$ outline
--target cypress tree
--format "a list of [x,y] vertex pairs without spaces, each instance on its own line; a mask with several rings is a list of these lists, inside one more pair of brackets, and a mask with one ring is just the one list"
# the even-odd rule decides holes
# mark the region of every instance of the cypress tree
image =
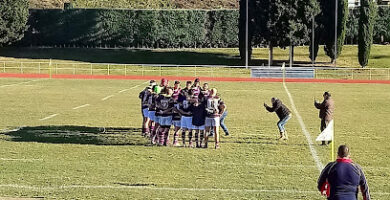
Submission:
[[327,36],[328,36],[325,40],[325,45],[324,49],[327,55],[331,58],[331,61],[333,64],[337,57],[341,54],[343,45],[345,40],[346,28],[347,21],[349,9],[348,11],[348,0],[337,0],[338,7],[337,26],[337,54],[336,56],[335,47],[335,26],[335,0],[331,0],[329,4],[324,12],[324,17],[328,17],[328,19],[324,25],[324,30],[327,30]]
[[376,13],[375,6],[374,2],[371,0],[361,0],[360,14],[359,23],[359,34],[358,39],[359,37],[358,46],[358,54],[359,62],[362,67],[365,67],[368,63],[369,56],[370,54],[371,46],[373,42],[373,27]]
[[28,0],[2,0],[0,3],[0,47],[5,45],[9,45],[23,38],[26,29],[26,25],[28,18],[29,13],[28,8]]

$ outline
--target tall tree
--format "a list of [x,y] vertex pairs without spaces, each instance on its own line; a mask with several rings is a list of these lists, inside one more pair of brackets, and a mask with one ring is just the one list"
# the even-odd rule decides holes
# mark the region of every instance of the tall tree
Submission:
[[358,54],[359,62],[362,67],[365,67],[368,63],[369,56],[370,54],[371,46],[373,42],[373,28],[375,20],[376,12],[376,8],[374,2],[371,0],[361,0],[360,12],[359,25],[359,29]]
[[[334,63],[341,53],[344,42],[345,41],[346,27],[348,16],[348,0],[330,0],[329,6],[327,6],[326,15],[329,19],[324,26],[328,36],[326,40],[325,39],[325,44],[324,49],[327,55],[331,58],[331,62]],[[336,14],[335,9],[336,1],[337,1],[337,38],[337,43],[336,41],[337,48],[335,48],[335,20]]]
[[26,29],[26,25],[28,18],[29,13],[28,8],[28,0],[1,0],[0,3],[0,47],[13,43],[20,40],[24,35]]
[[319,10],[316,0],[255,0],[255,4],[254,21],[256,26],[255,31],[255,43],[256,46],[260,42],[264,45],[268,45],[270,50],[270,64],[272,64],[272,52],[273,47],[285,48],[289,46],[303,45],[309,41],[310,36],[311,18],[310,16],[316,15]]
[[[319,1],[321,11],[315,17],[316,26],[315,31],[315,37],[314,41],[311,41],[310,50],[310,58],[315,60],[316,59],[319,47],[320,44],[324,44],[324,49],[327,55],[331,58],[332,64],[341,53],[343,45],[345,40],[346,28],[347,21],[348,17],[348,0],[317,0]],[[337,1],[338,12],[337,13],[337,56],[335,50],[335,33],[336,1]],[[314,51],[312,48],[314,46]],[[314,42],[314,45],[311,44]]]

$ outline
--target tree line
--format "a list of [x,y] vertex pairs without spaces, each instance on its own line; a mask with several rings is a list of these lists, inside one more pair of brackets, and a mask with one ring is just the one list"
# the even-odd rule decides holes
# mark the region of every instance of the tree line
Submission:
[[[8,0],[0,2],[0,46],[9,45],[18,42],[14,45],[25,46],[97,47],[167,48],[240,47],[240,54],[244,59],[245,51],[245,10],[246,0],[240,0],[240,10],[124,10],[102,9],[64,9],[28,10],[28,3],[24,0]],[[310,45],[309,57],[315,61],[320,44],[324,45],[325,51],[332,61],[335,61],[342,51],[343,44],[348,43],[359,44],[359,58],[362,66],[366,66],[372,41],[384,43],[390,41],[390,8],[377,8],[372,0],[362,0],[360,9],[348,10],[347,0],[248,0],[249,8],[249,47],[256,46],[269,47],[271,54],[270,58],[272,62],[272,51],[274,47],[291,47],[290,56],[293,57],[293,46]],[[335,38],[336,2],[338,7],[337,20],[337,42]],[[314,33],[314,40],[310,39]]]
[[[320,44],[324,46],[324,50],[331,60],[333,64],[341,53],[345,41],[347,30],[349,34],[358,34],[359,63],[363,68],[367,65],[374,34],[373,28],[375,23],[377,8],[372,0],[361,0],[361,6],[359,7],[357,29],[355,24],[348,24],[355,30],[348,30],[347,25],[349,13],[348,4],[348,0],[248,0],[240,0],[240,7],[239,30],[239,45],[241,58],[245,59],[247,52],[245,47],[249,47],[248,53],[250,58],[252,46],[268,46],[270,54],[269,65],[273,62],[272,56],[274,47],[278,47],[283,48],[290,47],[290,60],[293,61],[293,52],[294,46],[299,46],[309,44],[309,57],[315,63]],[[386,31],[383,31],[381,38],[383,42],[385,35],[390,34]],[[246,20],[248,16],[249,27],[246,31]],[[377,23],[383,25],[382,30],[388,29],[384,23]],[[249,40],[246,42],[246,35],[248,30]],[[356,20],[356,15],[352,15],[352,20]],[[245,7],[248,3],[248,9]],[[383,13],[387,18],[386,13]]]

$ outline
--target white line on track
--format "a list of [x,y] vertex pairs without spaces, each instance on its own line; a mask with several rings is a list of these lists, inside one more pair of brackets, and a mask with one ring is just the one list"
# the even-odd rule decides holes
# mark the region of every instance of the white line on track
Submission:
[[[275,190],[269,189],[237,189],[203,188],[183,188],[161,187],[139,186],[112,185],[78,185],[56,186],[51,186],[47,187],[43,186],[39,187],[40,186],[33,186],[13,184],[1,184],[0,187],[3,188],[15,188],[19,189],[42,190],[55,190],[78,189],[116,189],[139,190],[143,190],[176,191],[184,191],[197,192],[201,191],[206,192],[231,192],[244,193],[242,192],[251,193],[275,193],[310,194],[316,194],[320,195],[319,191],[300,190],[292,189],[273,189]],[[371,194],[380,195],[390,195],[390,192],[371,192]]]
[[44,121],[52,118],[60,114],[54,114],[52,115],[51,115],[41,119],[38,120],[40,121]]
[[86,104],[72,108],[74,110],[75,110],[89,106],[91,105],[89,104]]
[[111,95],[107,96],[101,99],[102,101],[106,101],[106,100],[115,96],[116,95]]
[[321,172],[324,167],[324,166],[320,160],[320,159],[315,148],[310,134],[307,130],[302,118],[299,113],[295,106],[295,104],[291,94],[288,89],[285,83],[286,82],[283,82],[283,86],[289,98],[292,108],[292,109],[296,116],[303,132],[308,142],[310,151],[315,162],[318,170]]
[[22,82],[17,83],[13,84],[1,85],[0,88],[8,87],[15,86],[19,85],[33,82],[38,81],[40,80],[38,79],[34,80],[33,80]]

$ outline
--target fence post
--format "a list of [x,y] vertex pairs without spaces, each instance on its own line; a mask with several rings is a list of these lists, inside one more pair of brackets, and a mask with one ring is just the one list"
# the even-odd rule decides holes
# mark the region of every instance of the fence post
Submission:
[[144,76],[144,67],[145,66],[141,65],[142,68],[141,69],[142,76]]
[[390,69],[388,69],[388,80],[390,80]]
[[197,66],[195,66],[195,77],[197,77]]
[[5,74],[6,71],[6,65],[4,60],[3,65],[3,70]]
[[57,74],[57,70],[58,66],[57,67],[58,64],[56,62],[55,67],[55,74]]
[[125,76],[127,76],[127,65],[125,63]]
[[352,68],[352,80],[354,80],[354,70]]
[[40,75],[41,71],[41,63],[39,61],[38,66],[38,72]]
[[370,68],[369,70],[370,80],[372,80],[372,73]]
[[108,64],[107,69],[107,75],[110,75],[110,64]]
[[162,76],[162,66],[160,64],[160,76]]
[[93,75],[93,66],[91,62],[90,67],[90,75]]
[[23,73],[23,65],[21,61],[20,65],[20,69],[22,75]]

